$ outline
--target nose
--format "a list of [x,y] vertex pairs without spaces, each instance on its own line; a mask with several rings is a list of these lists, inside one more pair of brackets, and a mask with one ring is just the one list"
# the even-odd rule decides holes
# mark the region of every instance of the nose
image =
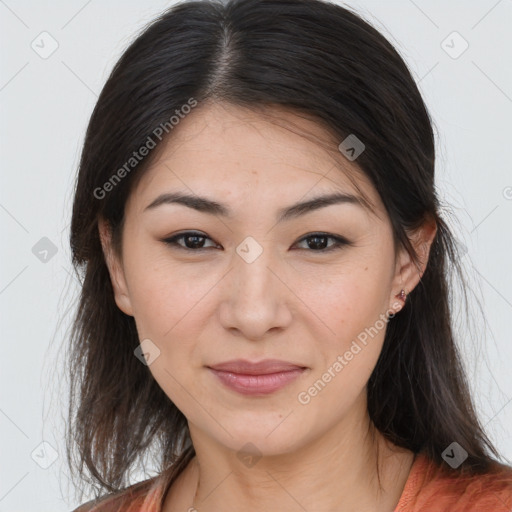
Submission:
[[269,331],[280,331],[291,325],[292,315],[289,305],[293,294],[286,285],[286,278],[280,265],[270,257],[270,250],[265,249],[254,261],[246,260],[237,253],[233,258],[232,268],[223,283],[222,298],[219,308],[219,319],[225,329],[238,336],[254,341],[263,339]]

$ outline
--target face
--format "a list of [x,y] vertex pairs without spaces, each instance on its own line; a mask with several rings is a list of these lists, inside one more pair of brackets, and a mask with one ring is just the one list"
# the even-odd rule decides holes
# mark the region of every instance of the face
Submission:
[[[217,104],[199,106],[175,128],[158,160],[149,168],[127,201],[121,260],[109,255],[108,261],[118,307],[133,317],[149,358],[149,369],[160,386],[187,418],[191,429],[235,451],[250,441],[264,454],[286,453],[307,444],[340,425],[365,404],[365,387],[381,351],[388,315],[402,306],[395,296],[403,286],[410,291],[414,284],[402,279],[407,257],[395,254],[390,222],[374,188],[340,152],[337,157],[315,142],[256,113],[231,106]],[[284,111],[276,112],[281,122],[291,122],[305,132],[327,139],[329,135],[316,123]],[[226,371],[214,371],[210,367],[235,360],[258,362],[271,359],[291,365],[262,368],[230,368]],[[311,204],[311,200],[336,194],[345,196],[345,200]],[[374,213],[360,203],[360,190],[373,202]],[[191,196],[177,202],[161,200],[162,194]],[[108,240],[104,226],[100,225],[104,247]],[[357,189],[347,175],[356,176]]]

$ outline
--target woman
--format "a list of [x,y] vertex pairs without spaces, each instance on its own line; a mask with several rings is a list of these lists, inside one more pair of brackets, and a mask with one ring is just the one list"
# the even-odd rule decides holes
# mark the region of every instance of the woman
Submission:
[[[382,35],[350,10],[320,0],[232,0],[227,2],[191,1],[176,5],[149,25],[118,61],[92,114],[83,149],[72,216],[71,239],[74,266],[83,271],[83,287],[72,338],[69,461],[103,496],[80,507],[77,511],[217,511],[226,509],[260,511],[509,511],[512,506],[512,469],[495,461],[500,458],[477,419],[451,329],[449,276],[459,270],[455,240],[441,217],[434,184],[434,139],[429,115],[404,61]],[[155,451],[161,474],[134,485],[128,485],[129,470]]]

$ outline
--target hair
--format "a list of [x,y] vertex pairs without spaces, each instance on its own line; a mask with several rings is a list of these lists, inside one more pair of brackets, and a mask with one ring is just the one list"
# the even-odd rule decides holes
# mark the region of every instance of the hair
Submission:
[[118,309],[98,232],[98,219],[107,220],[115,252],[120,256],[126,200],[163,145],[164,137],[147,157],[140,160],[101,199],[97,192],[144,145],[159,126],[169,127],[169,118],[192,98],[199,103],[222,102],[239,107],[272,109],[279,106],[310,117],[329,129],[341,142],[351,133],[366,144],[356,163],[379,193],[389,217],[396,246],[405,247],[415,262],[419,261],[407,234],[432,218],[438,226],[425,271],[400,312],[388,324],[382,351],[367,385],[368,413],[372,423],[391,442],[442,464],[441,453],[455,440],[467,451],[468,459],[455,471],[473,474],[487,472],[498,454],[478,421],[454,335],[450,279],[456,274],[466,290],[458,256],[457,242],[440,213],[441,206],[434,183],[435,149],[432,121],[407,65],[387,39],[356,13],[324,0],[239,0],[217,1],[195,0],[176,4],[144,28],[116,63],[99,96],[86,131],[75,188],[70,233],[73,266],[82,286],[70,338],[69,374],[71,385],[66,441],[68,464],[92,485],[114,493],[128,484],[128,470],[157,444],[160,469],[174,468],[173,481],[195,454],[185,417],[165,394],[146,367],[133,355],[140,342],[133,318]]

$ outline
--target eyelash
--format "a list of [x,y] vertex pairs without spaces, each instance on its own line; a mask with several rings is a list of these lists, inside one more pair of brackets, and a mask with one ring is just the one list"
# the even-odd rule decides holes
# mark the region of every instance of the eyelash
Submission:
[[[301,238],[297,243],[299,243],[315,237],[322,238],[326,238],[334,240],[334,244],[324,249],[315,250],[307,248],[301,250],[306,250],[310,252],[325,253],[340,249],[344,246],[348,246],[352,245],[349,241],[342,237],[328,233],[322,232],[313,232]],[[180,233],[169,238],[161,240],[168,245],[189,252],[201,252],[207,250],[213,249],[216,247],[202,247],[194,249],[192,248],[186,247],[178,243],[177,240],[184,239],[190,237],[194,237],[212,240],[205,235],[198,232],[189,231]]]

